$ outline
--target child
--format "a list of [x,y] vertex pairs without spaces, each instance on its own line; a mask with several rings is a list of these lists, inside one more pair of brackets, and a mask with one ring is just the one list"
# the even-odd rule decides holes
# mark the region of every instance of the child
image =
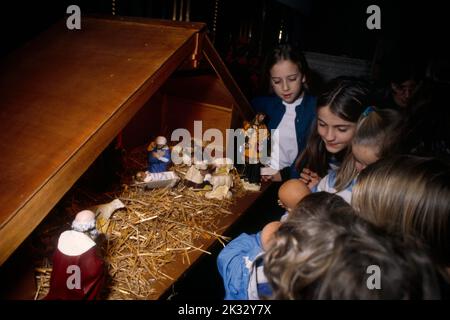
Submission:
[[375,93],[375,97],[378,101],[380,106],[397,110],[401,112],[405,112],[417,90],[420,86],[424,77],[424,69],[417,62],[412,60],[411,57],[402,56],[400,57],[391,57],[386,66],[386,78],[387,86]]
[[379,159],[394,154],[399,146],[402,126],[402,119],[401,114],[397,111],[389,109],[379,109],[372,107],[367,107],[357,124],[355,132],[351,144],[351,148],[352,152],[346,157],[342,165],[337,171],[333,170],[319,182],[316,188],[313,188],[313,192],[318,191],[324,191],[337,194],[349,203],[351,202],[352,190],[357,174],[368,165],[375,162]]
[[305,59],[302,53],[289,45],[280,45],[267,57],[265,65],[269,75],[271,87],[275,94],[274,96],[256,98],[252,102],[253,107],[256,112],[262,112],[266,114],[268,119],[267,125],[270,130],[275,129],[272,136],[273,143],[271,153],[270,166],[275,173],[273,175],[265,177],[265,180],[269,180],[279,181],[288,179],[295,172],[293,164],[299,151],[302,151],[306,145],[306,138],[315,115],[316,98],[307,93],[305,89],[308,72],[308,67]]
[[323,192],[308,195],[300,202],[298,207],[281,226],[275,237],[274,243],[264,256],[264,270],[273,292],[272,299],[439,299],[440,296],[436,273],[430,258],[424,251],[419,251],[398,239],[390,237],[354,214],[353,209],[341,198],[335,195]]
[[[245,233],[240,235],[228,244],[225,247],[219,254],[217,261],[218,268],[224,282],[225,292],[225,299],[257,299],[263,292],[270,293],[267,289],[267,284],[262,275],[262,265],[255,262],[265,249],[269,247],[273,233],[278,229],[280,222],[271,222],[260,233],[250,235]],[[310,193],[309,189],[301,182],[297,178],[284,183],[279,190],[279,197],[281,202],[288,212],[294,209],[297,203],[306,195]]]
[[349,151],[349,147],[356,129],[356,125],[358,120],[368,104],[367,102],[369,90],[365,83],[357,79],[345,77],[339,77],[329,82],[324,92],[318,97],[317,104],[317,117],[313,125],[313,129],[308,139],[306,149],[301,153],[296,161],[296,166],[302,181],[312,189],[319,181],[323,177],[328,173],[330,169],[334,170],[338,168]]
[[447,163],[435,159],[403,155],[381,160],[362,171],[353,190],[352,204],[358,214],[365,219],[393,233],[399,233],[405,237],[412,236],[422,240],[431,250],[433,257],[443,270],[444,277],[449,270],[450,264],[450,167]]

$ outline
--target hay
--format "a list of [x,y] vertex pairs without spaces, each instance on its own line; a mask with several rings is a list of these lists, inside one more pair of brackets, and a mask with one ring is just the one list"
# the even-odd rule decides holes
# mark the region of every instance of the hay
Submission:
[[[159,294],[156,289],[159,281],[176,280],[164,272],[166,266],[179,257],[183,263],[188,265],[192,262],[189,254],[194,251],[210,254],[201,244],[201,239],[209,239],[214,238],[224,245],[229,239],[219,234],[217,225],[223,216],[232,214],[229,208],[232,203],[247,192],[243,189],[236,171],[234,171],[235,184],[232,200],[209,200],[204,197],[205,191],[194,191],[188,188],[181,182],[175,187],[171,189],[164,189],[144,190],[124,184],[120,192],[108,194],[108,198],[118,197],[127,207],[113,214],[107,232],[107,240],[105,244],[105,259],[109,276],[103,297],[107,299],[155,299]],[[36,278],[39,288],[36,294],[36,299],[40,299],[48,293],[51,268],[47,265],[36,268]],[[141,151],[129,155],[128,164],[139,165],[133,168],[134,173],[145,166],[145,153]],[[172,168],[181,178],[187,170],[187,167],[177,166]],[[87,207],[94,205],[90,203]]]
[[231,202],[227,201],[216,202],[205,199],[201,193],[192,191],[181,184],[173,189],[164,189],[147,191],[134,188],[126,188],[119,198],[127,205],[126,210],[121,210],[114,215],[110,225],[107,250],[105,259],[109,265],[109,271],[111,278],[109,299],[146,299],[154,297],[156,293],[152,284],[156,281],[165,279],[174,280],[170,276],[163,272],[165,265],[174,261],[176,255],[181,255],[187,258],[185,263],[190,263],[189,253],[195,250],[208,254],[210,253],[194,242],[199,239],[213,237],[223,242],[226,238],[216,233],[216,224]]

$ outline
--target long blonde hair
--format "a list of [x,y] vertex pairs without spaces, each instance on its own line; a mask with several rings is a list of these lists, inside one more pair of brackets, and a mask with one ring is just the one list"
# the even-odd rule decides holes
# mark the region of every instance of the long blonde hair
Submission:
[[[425,250],[418,250],[411,243],[385,233],[356,215],[351,207],[339,196],[325,192],[318,192],[309,195],[303,199],[277,232],[271,247],[264,255],[264,271],[273,291],[272,299],[436,299],[440,298],[434,265]],[[372,290],[368,288],[366,268],[371,265],[378,265],[383,271],[382,290]]]
[[[380,109],[373,107],[368,107],[358,120],[354,136],[352,140],[352,145],[360,145],[372,147],[377,149],[376,156],[380,159],[387,156],[395,154],[399,149],[402,128],[403,124],[401,115],[398,111],[390,109]],[[336,179],[335,188],[338,192],[347,188],[356,177],[358,173],[356,169],[355,159],[352,153],[349,153],[344,160],[337,174]]]
[[450,266],[450,228],[449,224],[450,210],[450,166],[446,163],[436,159],[403,155],[381,160],[371,165],[361,172],[353,189],[352,196],[352,205],[360,216],[373,223],[394,233],[399,233],[405,236],[413,236],[420,239],[429,246],[437,262],[442,265]]

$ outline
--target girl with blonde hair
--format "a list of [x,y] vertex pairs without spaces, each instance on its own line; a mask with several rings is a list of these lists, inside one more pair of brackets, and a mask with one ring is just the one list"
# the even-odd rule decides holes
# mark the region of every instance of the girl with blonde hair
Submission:
[[365,219],[393,233],[398,233],[404,236],[413,236],[423,241],[430,249],[436,262],[441,266],[447,269],[450,265],[450,165],[437,159],[404,155],[378,161],[361,172],[353,189],[352,204],[358,214]]
[[[440,292],[436,270],[430,258],[425,250],[419,250],[410,243],[386,233],[354,214],[352,207],[338,196],[324,192],[318,192],[305,197],[282,225],[276,233],[272,246],[264,255],[264,271],[272,290],[271,299],[427,299],[440,299]],[[374,268],[378,267],[381,273],[377,281],[374,277]]]

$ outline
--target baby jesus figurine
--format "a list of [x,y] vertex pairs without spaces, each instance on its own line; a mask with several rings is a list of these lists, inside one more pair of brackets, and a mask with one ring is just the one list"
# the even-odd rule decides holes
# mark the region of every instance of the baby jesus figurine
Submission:
[[95,215],[92,211],[84,210],[77,214],[72,224],[72,230],[65,231],[59,237],[56,251],[53,258],[53,266],[50,283],[50,289],[48,295],[43,299],[48,300],[93,300],[98,298],[104,283],[106,273],[103,259],[98,256],[95,239],[97,238],[98,232],[96,228],[96,222]]
[[278,204],[287,211],[285,213],[281,218],[280,221],[274,221],[267,224],[263,229],[261,233],[261,240],[262,246],[265,251],[269,249],[272,241],[276,232],[280,226],[289,216],[292,211],[297,207],[301,200],[311,193],[310,189],[303,182],[298,179],[291,179],[282,184],[278,191],[278,198],[279,196]]

